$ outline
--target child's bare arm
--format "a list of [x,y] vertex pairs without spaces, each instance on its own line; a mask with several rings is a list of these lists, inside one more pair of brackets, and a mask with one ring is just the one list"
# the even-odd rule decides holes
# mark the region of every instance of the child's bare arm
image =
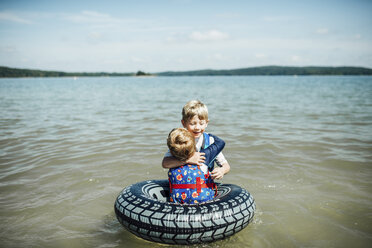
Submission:
[[228,162],[227,161],[220,166],[222,167],[218,167],[214,168],[214,169],[211,173],[212,179],[222,179],[224,175],[228,173],[230,170],[230,166]]
[[191,157],[186,161],[181,161],[173,157],[164,157],[162,163],[162,167],[165,168],[175,168],[181,166],[185,164],[193,164],[201,166],[205,159],[204,153],[196,152],[195,152],[192,157]]

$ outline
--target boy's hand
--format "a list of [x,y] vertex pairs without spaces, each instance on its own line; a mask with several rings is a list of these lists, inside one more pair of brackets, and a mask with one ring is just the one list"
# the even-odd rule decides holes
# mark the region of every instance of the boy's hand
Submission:
[[186,162],[186,163],[191,164],[193,164],[201,166],[202,164],[205,160],[205,153],[195,152],[192,157],[189,158]]
[[227,161],[220,166],[222,167],[216,167],[211,173],[212,180],[213,179],[222,179],[225,173],[226,175],[230,170],[230,166],[228,162]]
[[211,173],[212,180],[213,179],[222,179],[225,173],[223,172],[225,172],[223,167],[218,167],[214,169]]

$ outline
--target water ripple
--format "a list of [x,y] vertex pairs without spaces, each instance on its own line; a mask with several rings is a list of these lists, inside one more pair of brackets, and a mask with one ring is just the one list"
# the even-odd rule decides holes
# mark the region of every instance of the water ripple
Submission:
[[[207,245],[214,247],[267,247],[340,246],[367,247],[371,242],[371,227],[372,197],[370,193],[372,173],[372,78],[366,77],[174,77],[168,78],[83,78],[78,80],[54,78],[44,79],[0,79],[0,237],[4,247],[20,246],[57,247],[146,247],[150,244],[135,237],[123,229],[116,220],[113,211],[114,200],[123,187],[142,180],[166,178],[166,172],[160,165],[166,149],[166,138],[170,129],[181,126],[181,107],[192,98],[200,99],[208,105],[210,121],[207,131],[222,137],[226,142],[224,153],[232,169],[222,182],[237,184],[248,189],[256,199],[257,211],[253,224],[229,239]],[[151,246],[162,247],[156,243]]]

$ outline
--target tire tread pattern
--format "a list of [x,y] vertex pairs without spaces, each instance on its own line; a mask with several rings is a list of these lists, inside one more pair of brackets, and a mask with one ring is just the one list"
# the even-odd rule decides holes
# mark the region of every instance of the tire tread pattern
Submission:
[[219,188],[225,189],[228,193],[212,201],[197,205],[181,205],[158,200],[143,192],[144,186],[150,184],[167,189],[168,181],[164,180],[154,180],[137,183],[124,188],[117,198],[115,204],[115,211],[118,221],[128,230],[135,235],[147,240],[161,243],[174,244],[192,244],[206,242],[210,242],[228,237],[238,232],[247,226],[253,220],[255,208],[255,202],[251,194],[241,187],[231,184],[220,184]]

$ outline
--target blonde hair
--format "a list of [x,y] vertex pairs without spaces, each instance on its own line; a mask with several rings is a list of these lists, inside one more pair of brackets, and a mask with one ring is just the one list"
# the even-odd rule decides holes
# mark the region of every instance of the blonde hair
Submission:
[[192,100],[185,104],[182,110],[182,120],[185,122],[189,121],[191,119],[195,116],[198,116],[199,119],[208,121],[208,110],[205,104],[198,100]]
[[186,161],[189,158],[194,154],[196,150],[195,145],[195,139],[190,132],[183,128],[174,128],[169,134],[167,140],[167,145],[169,149],[171,154],[176,158],[182,161]]

